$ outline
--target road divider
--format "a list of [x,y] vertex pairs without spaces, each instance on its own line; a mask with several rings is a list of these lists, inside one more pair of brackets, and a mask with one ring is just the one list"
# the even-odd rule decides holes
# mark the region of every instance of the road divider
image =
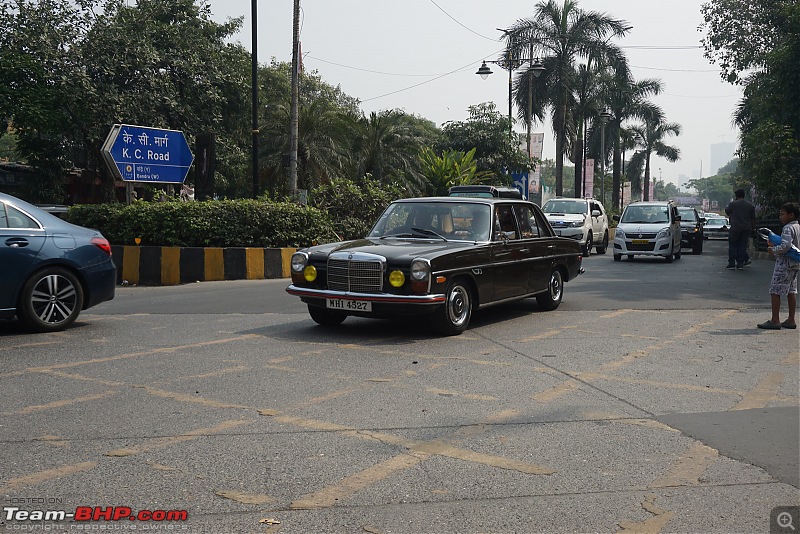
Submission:
[[249,279],[269,279],[290,277],[290,259],[296,248],[260,248],[238,247],[221,248],[136,246],[112,246],[112,258],[117,268],[117,284],[158,286],[210,281]]

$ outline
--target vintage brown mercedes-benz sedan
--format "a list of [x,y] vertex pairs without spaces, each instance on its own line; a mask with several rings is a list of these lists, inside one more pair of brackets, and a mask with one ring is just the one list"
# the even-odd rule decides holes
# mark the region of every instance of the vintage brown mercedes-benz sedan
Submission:
[[474,310],[535,296],[539,306],[546,310],[556,309],[562,300],[563,284],[583,272],[581,246],[573,240],[557,237],[538,206],[528,201],[500,198],[431,197],[397,200],[387,208],[365,239],[314,246],[297,252],[291,258],[292,284],[285,290],[305,302],[313,321],[325,326],[337,326],[349,315],[364,317],[390,317],[429,314],[444,335],[458,335],[466,329]]

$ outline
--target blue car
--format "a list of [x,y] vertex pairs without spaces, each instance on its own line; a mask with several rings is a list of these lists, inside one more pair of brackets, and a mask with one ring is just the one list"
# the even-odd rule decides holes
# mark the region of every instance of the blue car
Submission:
[[12,319],[15,315],[31,330],[38,332],[61,331],[75,321],[80,311],[115,298],[116,268],[112,261],[110,244],[100,232],[71,224],[28,203],[9,195],[0,193],[0,319]]

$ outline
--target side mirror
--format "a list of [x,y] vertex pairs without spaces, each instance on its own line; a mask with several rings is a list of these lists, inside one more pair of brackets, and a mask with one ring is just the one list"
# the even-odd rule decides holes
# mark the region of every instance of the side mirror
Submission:
[[591,216],[594,217],[599,217],[601,216],[601,212],[598,210],[594,210],[591,212]]
[[699,221],[701,222],[699,223],[705,224],[707,221],[705,217],[700,217]]
[[612,220],[616,222],[619,222],[620,220],[620,216],[616,214],[612,216]]

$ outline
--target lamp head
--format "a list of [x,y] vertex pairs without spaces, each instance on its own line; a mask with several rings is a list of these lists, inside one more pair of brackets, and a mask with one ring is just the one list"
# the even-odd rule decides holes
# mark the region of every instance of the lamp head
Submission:
[[486,62],[484,59],[481,66],[476,73],[476,74],[480,75],[483,80],[487,79],[488,75],[492,74],[492,73],[491,69],[487,66]]

